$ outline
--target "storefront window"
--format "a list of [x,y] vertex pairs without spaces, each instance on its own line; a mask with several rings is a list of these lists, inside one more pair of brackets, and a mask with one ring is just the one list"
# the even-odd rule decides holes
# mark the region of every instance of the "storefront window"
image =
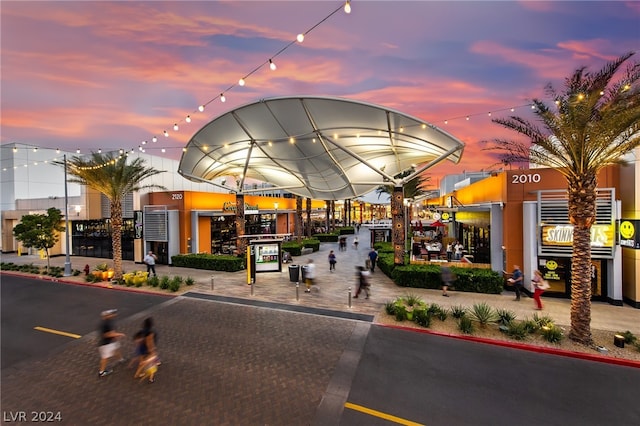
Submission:
[[[73,255],[80,256],[103,258],[113,258],[111,232],[111,223],[109,218],[102,220],[73,221],[71,225],[72,231],[72,239]],[[124,219],[122,229],[122,256],[123,260],[133,260],[133,242],[135,235],[133,219]]]

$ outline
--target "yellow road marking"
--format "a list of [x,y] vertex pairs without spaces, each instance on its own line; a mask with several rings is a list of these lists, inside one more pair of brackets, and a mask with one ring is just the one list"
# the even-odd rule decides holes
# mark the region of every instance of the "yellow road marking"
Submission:
[[404,419],[388,414],[358,405],[346,402],[344,407],[357,411],[371,415],[377,417],[390,421],[403,425],[410,426],[424,426],[424,425]]
[[36,330],[50,333],[64,336],[78,339],[79,338],[83,336],[79,335],[62,331],[60,331],[43,327],[37,326],[33,328]]

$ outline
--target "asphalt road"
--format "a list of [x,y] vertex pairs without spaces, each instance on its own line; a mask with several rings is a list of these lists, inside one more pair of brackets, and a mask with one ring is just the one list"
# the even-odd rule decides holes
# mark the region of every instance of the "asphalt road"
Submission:
[[1,287],[1,317],[2,325],[1,348],[1,369],[5,368],[30,357],[44,355],[55,348],[68,343],[71,337],[35,330],[35,326],[83,336],[97,330],[100,322],[100,312],[106,309],[119,308],[119,317],[125,318],[159,304],[168,300],[166,296],[161,296],[141,293],[123,292],[97,288],[69,285],[35,279],[3,275]]
[[[436,425],[575,425],[640,424],[639,391],[640,369],[636,369],[474,343],[417,332],[373,326],[369,322],[331,316],[328,312],[297,312],[189,297],[172,298],[54,283],[2,276],[2,399],[3,423],[13,423],[24,412],[29,424],[31,413],[54,413],[61,423],[102,425],[175,424],[256,425],[388,425],[398,423]],[[101,309],[120,308],[118,327],[130,336],[139,327],[143,316],[153,315],[159,332],[159,347],[163,362],[154,384],[141,383],[132,379],[132,371],[121,365],[107,378],[98,378],[95,333]],[[84,336],[77,339],[33,331],[37,325]],[[125,352],[133,350],[129,339],[125,340]]]

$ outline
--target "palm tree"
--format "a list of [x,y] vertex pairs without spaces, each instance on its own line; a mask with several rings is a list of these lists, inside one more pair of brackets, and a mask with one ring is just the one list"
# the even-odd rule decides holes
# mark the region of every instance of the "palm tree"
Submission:
[[[154,184],[141,184],[145,180],[163,172],[147,166],[142,158],[135,158],[129,164],[127,155],[120,155],[113,153],[92,153],[90,158],[86,158],[75,156],[66,162],[67,172],[71,177],[68,181],[89,187],[105,195],[110,202],[111,214],[112,241],[114,268],[114,278],[119,280],[122,276],[122,201],[127,194],[149,188],[166,189],[162,186]],[[56,162],[56,164],[64,166],[65,162]]]
[[597,174],[605,166],[622,163],[624,156],[640,145],[640,89],[638,82],[640,75],[640,63],[629,63],[619,80],[614,80],[615,75],[634,52],[629,52],[606,64],[600,71],[593,73],[587,71],[585,67],[578,68],[565,82],[563,92],[557,92],[550,83],[546,88],[546,94],[556,103],[551,108],[540,99],[532,99],[538,119],[535,124],[515,115],[505,119],[493,119],[494,122],[528,137],[530,144],[519,141],[496,139],[492,148],[501,151],[506,162],[528,162],[557,169],[566,178],[568,185],[568,207],[569,219],[574,228],[573,237],[571,303],[571,329],[569,336],[572,340],[588,345],[592,344],[590,324],[591,320],[591,264],[590,229],[596,218],[596,200]]
[[[405,183],[403,187],[404,198],[410,198],[414,199],[424,194],[423,186],[429,181],[429,177],[425,178],[419,175]],[[377,187],[375,191],[379,199],[382,194],[392,195],[394,188],[394,184],[389,184],[387,185],[381,185]],[[401,179],[411,174],[415,171],[412,169],[394,176],[395,179]]]
[[302,227],[302,214],[303,198],[300,196],[296,196],[296,209],[295,226],[295,230],[296,240],[299,244],[301,241],[303,236]]

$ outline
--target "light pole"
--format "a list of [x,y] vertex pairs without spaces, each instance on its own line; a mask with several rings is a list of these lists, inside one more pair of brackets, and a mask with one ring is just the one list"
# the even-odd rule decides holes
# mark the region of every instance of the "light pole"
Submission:
[[68,198],[67,181],[67,163],[66,154],[63,155],[64,161],[64,183],[65,205],[65,233],[66,253],[64,271],[64,276],[71,276],[72,272],[70,256],[70,235],[69,212]]

